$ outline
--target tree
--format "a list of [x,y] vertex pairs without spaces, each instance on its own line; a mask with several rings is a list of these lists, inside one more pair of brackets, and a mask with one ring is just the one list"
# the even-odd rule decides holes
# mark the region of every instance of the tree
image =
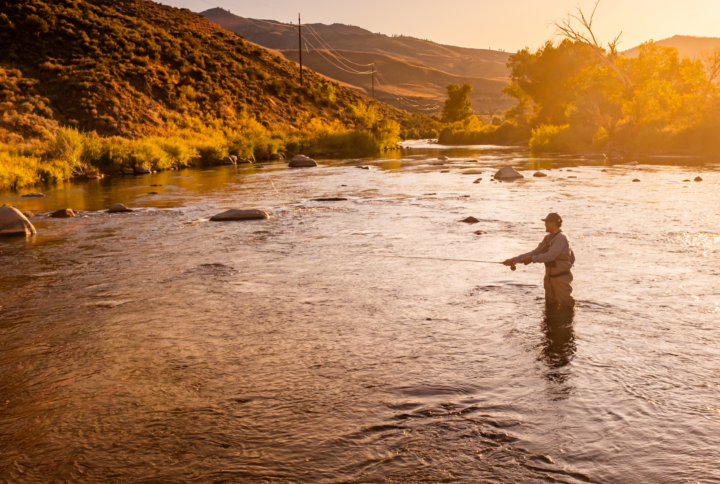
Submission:
[[465,119],[471,115],[471,102],[469,96],[473,90],[472,86],[468,82],[460,86],[453,84],[447,86],[448,99],[445,102],[442,112],[443,121],[448,122],[455,122]]

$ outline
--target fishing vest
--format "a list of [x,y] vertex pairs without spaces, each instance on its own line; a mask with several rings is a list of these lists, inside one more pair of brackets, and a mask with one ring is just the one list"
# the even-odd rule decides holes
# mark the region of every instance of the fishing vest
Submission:
[[[550,277],[560,277],[569,274],[575,262],[575,257],[568,240],[569,252],[558,255],[554,261],[545,262],[546,272]],[[550,249],[555,239],[563,230],[559,230],[553,234],[548,234],[543,240],[541,251],[542,254],[549,252]]]

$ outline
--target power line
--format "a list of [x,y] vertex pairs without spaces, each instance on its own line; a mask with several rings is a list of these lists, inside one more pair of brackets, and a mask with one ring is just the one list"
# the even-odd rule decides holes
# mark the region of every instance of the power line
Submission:
[[322,50],[317,49],[312,43],[308,41],[306,37],[302,36],[303,40],[305,40],[306,44],[310,45],[314,51],[321,55],[326,61],[335,67],[345,72],[352,74],[367,75],[372,73],[372,71],[361,72],[351,68],[347,66],[344,68],[334,63],[324,55]]
[[355,65],[361,67],[367,67],[373,64],[360,64],[346,58],[340,54],[334,49],[330,46],[328,42],[324,40],[316,30],[308,23],[305,23],[306,26],[317,40],[320,44],[322,46],[336,54],[336,56],[341,58],[347,62]]

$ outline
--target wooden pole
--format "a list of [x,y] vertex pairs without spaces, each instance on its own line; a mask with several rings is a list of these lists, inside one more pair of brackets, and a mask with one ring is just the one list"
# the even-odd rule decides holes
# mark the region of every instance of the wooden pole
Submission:
[[303,72],[302,49],[301,17],[299,13],[298,17],[299,35],[299,54],[300,76],[300,83],[302,87],[304,85]]

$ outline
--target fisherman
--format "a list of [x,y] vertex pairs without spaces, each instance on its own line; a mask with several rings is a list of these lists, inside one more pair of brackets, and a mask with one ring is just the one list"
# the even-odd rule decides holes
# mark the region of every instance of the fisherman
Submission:
[[571,270],[575,262],[575,257],[567,237],[561,229],[563,221],[560,215],[556,213],[551,213],[543,220],[548,234],[535,250],[503,262],[507,266],[513,266],[518,263],[528,265],[532,263],[544,263],[546,268],[544,283],[546,302],[547,308],[555,308],[559,306],[563,308],[574,309],[575,303],[572,293],[572,286],[573,276]]

